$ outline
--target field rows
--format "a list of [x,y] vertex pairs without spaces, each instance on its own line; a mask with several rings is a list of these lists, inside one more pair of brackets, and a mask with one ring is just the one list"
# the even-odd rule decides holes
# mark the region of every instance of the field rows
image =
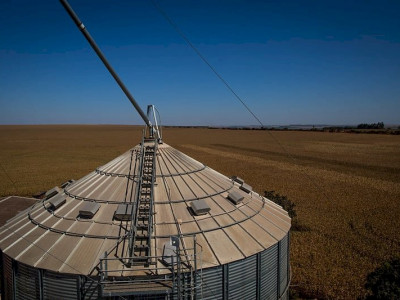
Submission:
[[[164,133],[165,142],[207,165],[228,176],[238,175],[246,180],[256,191],[273,190],[288,197],[295,203],[299,221],[310,230],[292,233],[291,248],[291,259],[294,288],[310,296],[345,299],[361,297],[366,293],[363,287],[367,274],[384,260],[400,252],[400,204],[400,136],[288,131],[284,132],[181,128],[165,128]],[[126,126],[0,126],[0,196],[17,195],[29,196],[41,190],[46,190],[71,178],[78,179],[97,167],[106,163],[140,142],[142,127]]]

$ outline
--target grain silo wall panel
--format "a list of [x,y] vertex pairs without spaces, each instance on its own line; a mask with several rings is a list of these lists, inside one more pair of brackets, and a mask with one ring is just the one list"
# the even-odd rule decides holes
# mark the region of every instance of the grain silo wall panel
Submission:
[[197,291],[197,298],[207,300],[218,299],[223,299],[223,271],[222,267],[215,267],[213,268],[202,269],[202,274],[201,287]]
[[98,292],[99,290],[98,279],[94,278],[87,278],[83,276],[81,276],[81,283],[83,287],[84,299],[90,300],[94,299],[98,299]]
[[235,262],[228,264],[228,297],[230,300],[237,299],[256,299],[257,281],[257,259],[256,254],[245,259]]
[[78,289],[79,276],[74,276],[76,277],[70,276],[60,275],[46,271],[43,277],[43,295],[44,299],[59,299],[61,294],[63,299],[78,299],[79,293],[78,294],[79,288]]
[[288,235],[286,235],[279,243],[279,249],[280,253],[279,257],[280,277],[280,293],[282,294],[286,289],[288,282]]
[[4,289],[4,293],[5,299],[12,299],[13,297],[13,276],[12,263],[12,259],[6,255],[4,253],[3,255],[3,281],[5,286],[1,288]]
[[39,270],[21,263],[15,263],[16,268],[15,273],[15,280],[16,290],[15,294],[17,299],[26,299],[28,300],[33,298],[38,299],[40,298],[40,287]]
[[275,244],[261,253],[260,288],[260,299],[276,299],[278,294],[277,288],[278,286],[278,244]]
[[280,300],[289,300],[289,289],[287,289],[283,292],[285,293],[281,296]]
[[[169,298],[176,300],[179,299],[188,299],[190,298],[191,288],[191,278],[190,273],[186,272],[187,273],[181,273],[179,283],[180,281],[180,286],[178,289],[178,285],[174,285],[172,292],[172,297]],[[142,298],[137,298],[140,299],[165,299],[165,294],[161,295],[154,295],[150,296],[153,298],[146,298],[149,296],[145,294],[140,297],[144,297]],[[179,289],[179,294],[178,292]]]

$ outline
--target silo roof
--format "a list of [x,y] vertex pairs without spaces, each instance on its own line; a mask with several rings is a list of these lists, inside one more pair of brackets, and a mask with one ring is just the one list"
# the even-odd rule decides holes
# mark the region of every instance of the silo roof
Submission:
[[[217,266],[245,258],[270,247],[286,236],[291,226],[288,214],[281,207],[251,190],[241,188],[241,184],[219,173],[168,145],[164,143],[158,145],[156,156],[156,174],[154,186],[154,208],[151,255],[162,256],[163,246],[171,236],[180,236],[181,243],[187,247],[194,243],[191,235],[195,234],[197,242],[202,246],[202,268]],[[121,204],[134,201],[139,165],[140,144],[132,149],[82,178],[66,186],[61,193],[66,199],[65,204],[53,210],[47,209],[46,200],[36,204],[25,214],[15,218],[0,229],[0,247],[4,253],[18,261],[33,266],[58,272],[89,275],[96,267],[106,251],[110,254],[116,251],[115,245],[127,235],[130,222],[129,218],[121,221],[113,217],[117,210],[121,213]],[[203,215],[196,216],[190,208],[194,201],[203,200],[210,207],[210,211]],[[90,202],[98,208],[91,218],[82,218],[79,211]],[[242,199],[238,205],[228,199],[229,192]],[[120,261],[114,261],[115,268],[119,268]],[[122,273],[129,275],[130,269]]]

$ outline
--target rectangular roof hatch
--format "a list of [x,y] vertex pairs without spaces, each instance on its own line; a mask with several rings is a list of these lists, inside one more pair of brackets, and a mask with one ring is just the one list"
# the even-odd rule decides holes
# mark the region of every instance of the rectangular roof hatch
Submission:
[[232,176],[232,180],[240,184],[243,184],[244,182],[244,180],[237,176]]
[[96,214],[100,207],[100,204],[95,202],[91,202],[85,201],[85,202],[81,207],[79,211],[79,213],[80,217],[89,218],[91,218]]
[[73,183],[75,180],[73,179],[71,179],[67,181],[60,185],[60,187],[64,189],[65,188],[69,185]]
[[54,211],[55,210],[61,206],[66,203],[66,195],[64,194],[57,194],[57,195],[48,200],[47,203],[50,204],[46,207]]
[[58,187],[57,186],[52,189],[47,191],[45,194],[46,199],[48,199],[56,195],[57,194],[62,192],[62,190]]
[[235,191],[232,191],[228,194],[227,198],[230,200],[236,205],[240,203],[241,203],[244,198],[242,195]]
[[133,208],[133,204],[119,204],[114,214],[114,218],[121,221],[127,221],[131,220]]
[[240,187],[240,189],[246,192],[246,193],[250,193],[252,191],[252,187],[249,185],[245,183],[243,183]]
[[207,214],[210,210],[210,208],[204,199],[202,199],[193,201],[192,202],[190,206],[194,214],[198,216],[198,215],[202,215]]

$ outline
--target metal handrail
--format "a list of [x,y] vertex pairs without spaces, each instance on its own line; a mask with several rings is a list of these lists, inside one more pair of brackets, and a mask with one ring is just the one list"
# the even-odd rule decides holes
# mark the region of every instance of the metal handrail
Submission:
[[[136,187],[135,200],[133,203],[133,206],[131,218],[131,228],[129,234],[129,255],[133,257],[134,249],[135,239],[137,228],[137,221],[138,211],[139,207],[138,202],[140,196],[140,192],[142,187],[142,176],[141,176],[138,183]],[[145,132],[143,132],[140,154],[141,156],[141,161],[139,165],[140,171],[139,169],[139,174],[143,175],[144,155],[144,142]]]
[[[183,249],[174,250],[175,256],[167,256],[172,258],[172,263],[168,265],[154,267],[149,267],[137,265],[130,269],[126,269],[125,267],[114,269],[108,269],[107,266],[111,261],[118,261],[122,262],[124,261],[138,258],[137,256],[117,257],[108,257],[106,252],[105,256],[99,259],[99,265],[98,270],[101,282],[111,282],[108,280],[104,280],[104,278],[114,277],[114,279],[119,277],[113,276],[109,276],[109,273],[120,272],[146,272],[157,271],[151,275],[142,275],[150,277],[147,279],[141,279],[141,275],[136,275],[140,278],[135,278],[135,282],[143,281],[146,282],[153,281],[158,278],[154,276],[172,276],[180,270],[181,272],[186,273],[194,269],[197,274],[197,261],[200,254],[200,268],[202,265],[202,246],[197,241],[195,236],[193,236],[194,242],[194,247],[185,248],[187,254],[181,254]],[[166,256],[158,255],[150,255],[145,257],[150,260],[154,260],[162,262],[165,261]],[[164,271],[167,270],[171,273],[163,274],[159,274],[159,271]],[[186,263],[175,263],[181,261],[185,261],[185,259],[181,259],[186,257]],[[117,280],[118,284],[125,281]],[[132,283],[132,280],[128,280],[127,283]]]
[[156,155],[158,148],[158,139],[155,139],[154,143],[154,153],[152,162],[153,166],[152,172],[151,187],[150,197],[149,210],[148,231],[148,237],[147,242],[149,247],[149,251],[151,251],[151,238],[153,230],[153,216],[154,196],[154,187],[156,171]]
[[[170,264],[159,265],[152,267],[137,265],[129,269],[124,268],[108,269],[108,263],[112,261],[124,261],[137,258],[138,257],[108,257],[107,253],[101,258],[97,269],[99,273],[99,280],[98,282],[101,287],[102,292],[107,290],[111,291],[116,288],[120,290],[125,288],[136,294],[148,293],[155,284],[165,289],[165,292],[171,295],[177,296],[178,299],[189,296],[194,299],[196,294],[202,294],[203,283],[202,272],[202,251],[203,247],[198,243],[195,235],[193,235],[193,246],[187,248],[185,244],[181,244],[182,248],[178,247],[174,253],[175,255],[170,256],[171,262]],[[149,256],[146,258],[162,262],[168,257],[157,255]],[[123,276],[123,272],[129,272],[132,274]],[[197,268],[199,259],[200,269]]]

